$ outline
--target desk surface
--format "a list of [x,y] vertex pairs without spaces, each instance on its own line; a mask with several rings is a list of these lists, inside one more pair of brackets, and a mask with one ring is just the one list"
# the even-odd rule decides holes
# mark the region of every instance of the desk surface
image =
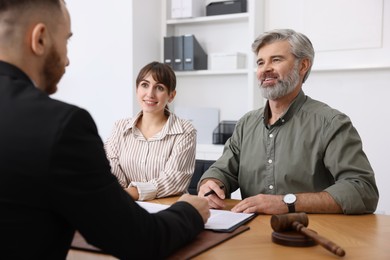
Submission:
[[[282,259],[294,260],[313,259],[319,260],[324,259],[360,259],[365,260],[369,259],[382,260],[386,260],[390,259],[390,215],[350,215],[328,214],[309,214],[309,228],[315,230],[318,234],[327,238],[339,245],[346,251],[345,257],[337,257],[319,245],[310,247],[289,247],[276,244],[272,242],[271,234],[273,230],[270,225],[270,215],[259,215],[247,224],[251,229],[199,255],[195,259]],[[86,252],[75,250],[70,250],[67,260],[88,259],[101,259],[103,260],[116,259],[111,256]],[[177,197],[173,197],[154,200],[155,203],[170,204],[177,200]],[[237,201],[229,199],[227,209],[232,208]]]

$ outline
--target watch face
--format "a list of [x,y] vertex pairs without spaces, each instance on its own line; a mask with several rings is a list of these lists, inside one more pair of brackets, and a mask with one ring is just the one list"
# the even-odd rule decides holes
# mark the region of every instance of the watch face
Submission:
[[285,195],[283,200],[284,200],[285,203],[290,204],[295,203],[296,199],[296,196],[293,194],[289,194]]

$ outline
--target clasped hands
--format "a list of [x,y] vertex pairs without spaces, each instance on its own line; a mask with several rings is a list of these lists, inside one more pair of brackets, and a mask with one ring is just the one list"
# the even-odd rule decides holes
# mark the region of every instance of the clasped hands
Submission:
[[[230,210],[234,212],[252,213],[275,214],[283,214],[288,212],[287,208],[283,200],[283,196],[281,195],[260,194],[253,196],[243,199]],[[202,197],[211,190],[215,192],[205,197],[208,201],[210,208],[217,209],[224,209],[226,205],[225,204],[224,200],[226,196],[225,194],[225,190],[220,188],[223,184],[219,181],[214,179],[209,179],[203,181],[200,186],[198,193],[198,197]]]

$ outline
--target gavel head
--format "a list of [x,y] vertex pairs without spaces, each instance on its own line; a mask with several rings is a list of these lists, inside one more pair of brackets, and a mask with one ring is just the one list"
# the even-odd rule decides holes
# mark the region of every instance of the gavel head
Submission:
[[274,215],[271,218],[271,226],[274,231],[278,232],[292,230],[294,229],[292,224],[296,221],[302,224],[306,227],[308,226],[308,218],[306,214],[307,213],[302,212],[300,213],[290,213],[286,214]]

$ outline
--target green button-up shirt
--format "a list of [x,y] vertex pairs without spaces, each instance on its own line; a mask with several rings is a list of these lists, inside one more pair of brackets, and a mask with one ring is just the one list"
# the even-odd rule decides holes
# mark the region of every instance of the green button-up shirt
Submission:
[[344,114],[319,101],[314,100],[307,96],[301,91],[284,115],[274,124],[269,127],[268,122],[270,112],[268,102],[264,108],[249,112],[238,121],[232,137],[225,144],[223,154],[204,174],[201,179],[210,178],[216,178],[224,183],[229,194],[239,188],[243,198],[260,194],[280,194],[327,191],[342,208],[345,214],[352,214],[371,213],[375,211],[379,196],[372,168],[363,150],[360,136],[348,117]]

